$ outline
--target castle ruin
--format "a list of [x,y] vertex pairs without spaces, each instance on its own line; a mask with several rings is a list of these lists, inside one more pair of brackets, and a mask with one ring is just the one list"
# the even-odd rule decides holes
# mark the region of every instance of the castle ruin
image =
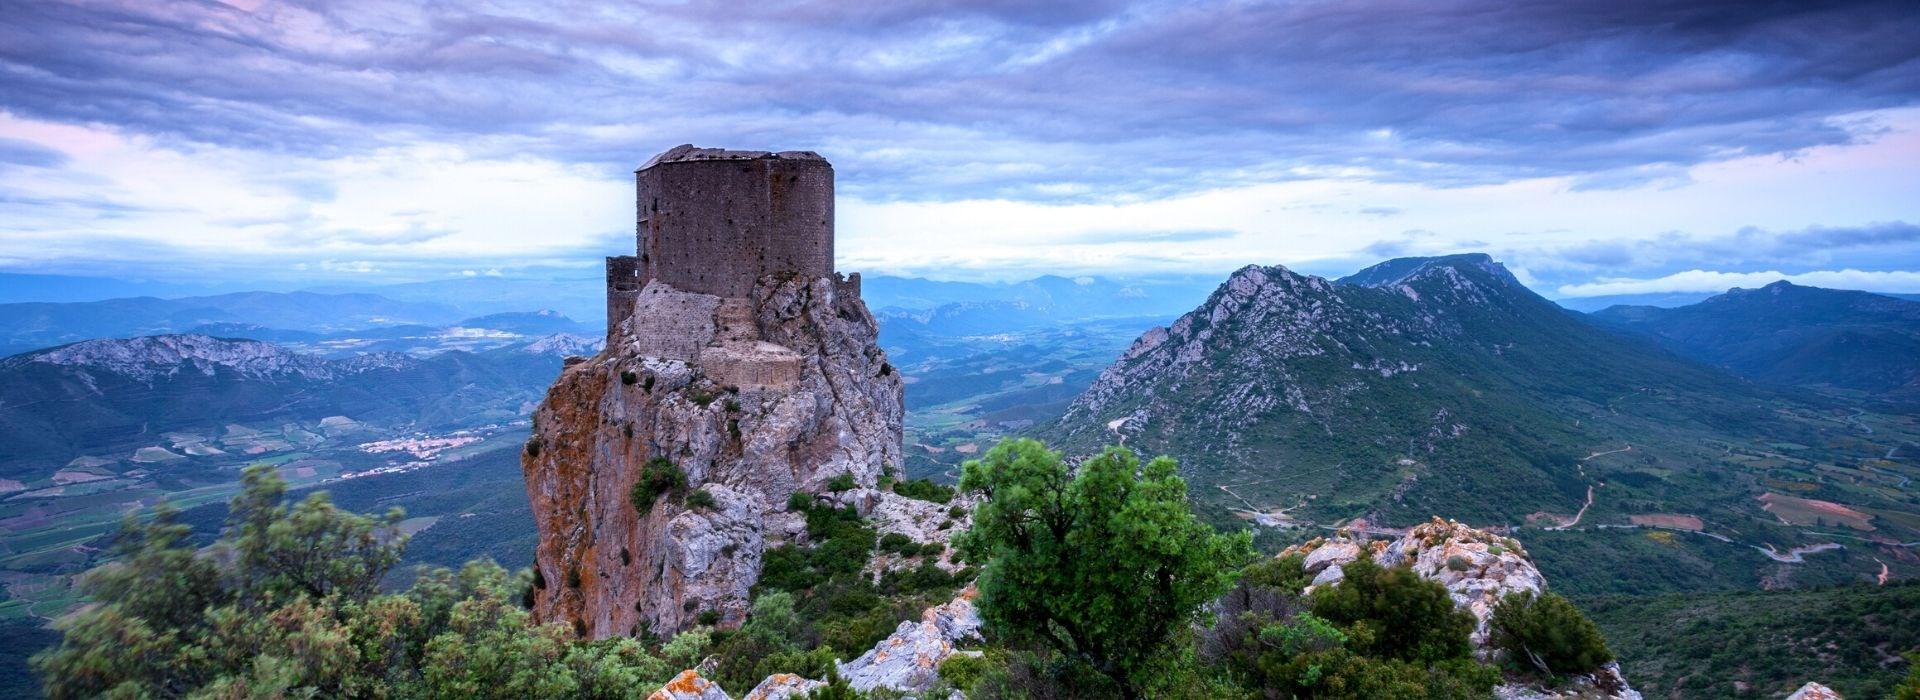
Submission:
[[[833,168],[816,153],[699,149],[686,144],[661,153],[635,172],[638,213],[634,254],[607,258],[608,338],[605,349],[591,358],[570,358],[534,414],[521,465],[539,536],[532,610],[537,621],[567,623],[586,638],[673,632],[701,624],[736,625],[746,617],[765,551],[804,535],[804,518],[783,508],[795,493],[832,494],[859,508],[873,508],[881,477],[904,462],[904,379],[878,344],[878,324],[859,297],[859,279],[833,273]],[[635,490],[663,459],[684,475],[685,487],[644,500]],[[705,505],[686,502],[694,489],[705,494]],[[831,487],[851,477],[858,490]]]
[[636,255],[607,257],[608,343],[631,342],[638,355],[697,363],[715,382],[744,389],[782,388],[797,380],[801,358],[795,352],[758,337],[752,293],[763,278],[770,275],[833,279],[840,294],[859,295],[859,274],[843,279],[833,271],[834,172],[829,161],[810,151],[742,151],[681,145],[655,156],[636,171]]

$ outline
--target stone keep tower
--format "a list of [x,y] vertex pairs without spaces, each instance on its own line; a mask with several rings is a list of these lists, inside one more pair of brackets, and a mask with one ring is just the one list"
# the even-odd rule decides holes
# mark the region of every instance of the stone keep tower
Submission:
[[752,293],[763,276],[776,275],[834,279],[839,293],[858,299],[858,274],[844,281],[833,271],[834,172],[830,163],[812,151],[742,151],[681,145],[655,156],[636,171],[636,255],[607,257],[608,344],[619,342],[622,330],[643,356],[701,362],[709,371],[745,387],[783,386],[799,360],[781,346],[763,342],[755,330]]
[[699,148],[683,144],[656,156],[636,171],[637,237],[636,256],[608,257],[609,329],[631,315],[633,298],[654,279],[681,291],[730,298],[746,298],[762,275],[791,272],[810,277],[833,276],[834,173],[831,164],[816,153],[804,151],[773,152]]

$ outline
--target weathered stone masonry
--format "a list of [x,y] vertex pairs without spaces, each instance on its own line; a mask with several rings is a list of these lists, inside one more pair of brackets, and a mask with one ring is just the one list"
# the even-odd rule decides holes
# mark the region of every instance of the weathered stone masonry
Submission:
[[833,276],[834,170],[825,159],[811,152],[763,152],[698,149],[685,144],[658,155],[636,172],[637,246],[641,281],[660,280],[679,290],[735,298],[749,297],[757,280],[765,274],[788,272],[810,277]]

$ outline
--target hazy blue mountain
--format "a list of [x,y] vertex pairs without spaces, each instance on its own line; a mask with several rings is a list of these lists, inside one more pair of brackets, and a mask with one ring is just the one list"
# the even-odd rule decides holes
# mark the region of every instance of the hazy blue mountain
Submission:
[[0,273],[0,304],[32,302],[64,303],[138,297],[174,298],[256,290],[273,291],[271,284],[253,281],[226,281],[216,278],[206,278],[190,282],[175,282],[75,275]]
[[1920,303],[1872,293],[1801,286],[1782,281],[1755,290],[1735,289],[1692,305],[1668,309],[1645,306],[1615,306],[1593,313],[1589,318],[1603,327],[1647,337],[1678,354],[1760,380],[1785,384],[1821,385],[1884,394],[1907,400],[1920,399]]
[[503,312],[462,320],[454,325],[461,327],[495,329],[525,335],[548,335],[558,333],[603,333],[602,324],[596,323],[591,327],[576,321],[557,311],[547,309],[534,312]]
[[1558,305],[1570,310],[1590,313],[1614,306],[1644,306],[1670,308],[1694,304],[1713,296],[1710,292],[1674,292],[1668,293],[1622,295],[1611,295],[1588,297],[1571,297],[1554,300]]
[[411,323],[444,324],[463,318],[461,313],[445,305],[398,301],[371,294],[320,294],[309,292],[240,292],[220,295],[171,299],[142,297],[85,302],[0,304],[0,352],[12,353],[96,338],[123,337],[183,332],[212,324],[235,324],[226,328],[253,327],[296,331],[323,332]]
[[603,275],[561,279],[539,279],[481,276],[367,287],[334,286],[316,287],[312,291],[328,293],[368,292],[399,301],[439,305],[457,309],[460,315],[444,320],[534,309],[552,309],[570,318],[586,320],[596,327],[603,325],[605,316],[605,280]]
[[[1564,308],[1585,313],[1592,313],[1616,306],[1647,306],[1663,308],[1675,308],[1699,303],[1715,296],[1715,292],[1672,292],[1660,293],[1557,298],[1555,302]],[[1920,294],[1881,293],[1882,296],[1920,302]]]

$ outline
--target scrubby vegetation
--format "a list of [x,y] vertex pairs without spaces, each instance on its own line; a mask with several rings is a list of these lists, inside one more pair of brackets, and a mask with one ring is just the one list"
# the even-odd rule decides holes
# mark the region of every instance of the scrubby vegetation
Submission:
[[955,493],[953,488],[924,478],[910,481],[896,482],[891,489],[897,494],[905,497],[942,504],[950,502]]
[[[1257,556],[1246,534],[1221,534],[1197,520],[1173,462],[1113,448],[1073,469],[1035,440],[1012,440],[965,466],[959,489],[983,497],[970,530],[957,536],[955,554],[971,567],[950,573],[937,564],[946,547],[878,530],[851,507],[797,493],[786,506],[805,518],[806,539],[766,550],[747,614],[702,609],[697,627],[672,637],[583,642],[576,627],[533,624],[524,609],[537,588],[581,585],[577,568],[553,582],[484,562],[424,571],[409,589],[382,593],[379,581],[400,559],[399,512],[369,518],[335,509],[323,493],[288,506],[284,486],[268,467],[251,470],[220,541],[200,552],[165,508],[147,525],[127,524],[118,562],[89,574],[86,590],[104,604],[74,618],[61,645],[34,660],[56,699],[106,694],[229,697],[641,697],[689,666],[714,659],[709,677],[736,693],[777,672],[836,681],[814,697],[866,698],[835,676],[834,660],[852,659],[977,576],[987,639],[976,654],[952,656],[938,668],[937,698],[956,688],[975,698],[1485,698],[1500,672],[1473,660],[1467,637],[1473,623],[1438,584],[1364,558],[1345,567],[1343,583],[1302,594],[1309,580],[1298,555],[1276,560]],[[1507,632],[1557,673],[1601,658],[1547,644],[1575,611],[1563,598],[1503,602]],[[636,506],[685,489],[685,477],[667,460],[653,460],[635,491]],[[696,490],[684,496],[690,507],[706,507]],[[875,572],[876,557],[896,569]]]
[[455,571],[428,569],[404,592],[379,594],[378,582],[399,557],[407,539],[395,532],[399,512],[369,518],[337,510],[322,492],[290,506],[284,502],[286,486],[269,466],[246,471],[243,492],[233,500],[226,530],[207,552],[199,552],[173,510],[162,506],[145,525],[128,519],[116,544],[118,560],[88,573],[85,588],[100,605],[78,614],[65,625],[65,639],[33,660],[51,698],[180,696],[213,697],[620,697],[670,678],[674,669],[633,640],[587,643],[573,641],[573,631],[558,625],[535,626],[516,602],[532,580],[481,560]]
[[[1899,654],[1920,649],[1920,582],[1909,581],[1780,591],[1718,592],[1646,597],[1607,596],[1578,599],[1617,652],[1627,677],[1648,697],[1684,696],[1690,698],[1783,697],[1808,680],[1818,680],[1849,698],[1885,698],[1914,667]],[[1736,680],[1753,689],[1744,695],[1733,686]]]
[[635,509],[642,515],[649,513],[657,499],[662,495],[684,490],[687,485],[686,475],[679,467],[665,457],[654,457],[644,464],[638,481],[631,490],[630,498]]

